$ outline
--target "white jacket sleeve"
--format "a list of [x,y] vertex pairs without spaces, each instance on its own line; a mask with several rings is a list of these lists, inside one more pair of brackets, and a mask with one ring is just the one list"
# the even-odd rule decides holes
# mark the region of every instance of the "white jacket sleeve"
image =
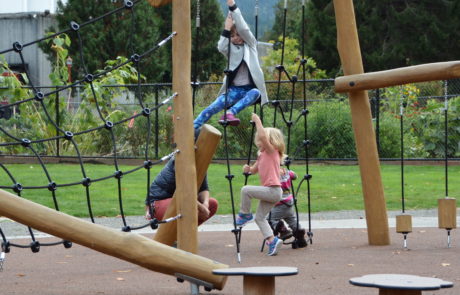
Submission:
[[234,21],[236,29],[241,38],[245,41],[246,44],[252,47],[256,47],[257,45],[257,41],[243,17],[239,8],[237,8],[233,11],[231,11],[231,16]]
[[229,38],[225,37],[221,35],[217,45],[218,50],[225,56],[227,57],[228,56],[228,52]]

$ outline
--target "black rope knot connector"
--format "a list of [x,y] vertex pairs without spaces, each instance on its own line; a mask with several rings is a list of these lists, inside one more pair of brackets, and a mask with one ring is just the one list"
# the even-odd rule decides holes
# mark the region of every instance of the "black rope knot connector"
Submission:
[[126,9],[130,9],[132,8],[134,4],[133,5],[133,1],[127,0],[124,1],[124,6]]
[[285,123],[287,124],[286,125],[289,127],[291,127],[293,125],[293,121],[289,121]]
[[301,113],[304,117],[305,116],[309,114],[309,110],[307,109],[303,109]]
[[53,181],[51,181],[48,185],[48,190],[51,191],[56,191],[57,187],[57,184]]
[[159,225],[159,221],[155,218],[150,221],[150,226],[153,230],[157,229]]
[[148,108],[144,108],[142,111],[142,115],[146,117],[150,116],[151,112],[152,111]]
[[302,60],[301,58],[300,64],[303,65],[307,63],[307,59],[303,58]]
[[115,170],[114,177],[118,179],[122,178],[123,174],[123,172],[119,170],[117,170],[116,172]]
[[68,131],[65,131],[64,134],[64,138],[67,140],[71,140],[73,137],[74,136],[72,132]]
[[64,247],[67,249],[71,248],[72,246],[72,242],[70,241],[64,240],[63,243]]
[[14,192],[19,193],[23,190],[22,184],[18,183],[16,183],[12,186],[14,187],[12,188]]
[[40,242],[38,241],[34,241],[30,243],[30,247],[33,253],[35,253],[39,252],[40,248]]
[[223,127],[227,127],[229,124],[230,123],[226,120],[220,120],[217,122],[223,126]]
[[272,106],[275,106],[276,107],[280,105],[280,102],[277,100],[275,100],[271,102]]
[[224,177],[230,180],[234,178],[234,175],[233,174],[229,174]]
[[21,145],[24,147],[29,147],[31,143],[31,140],[27,139],[28,138],[24,138],[22,139],[21,140]]
[[132,54],[130,58],[131,60],[131,61],[136,63],[140,61],[141,58],[139,54],[133,54],[133,56]]
[[19,42],[17,41],[13,43],[13,50],[16,52],[21,52],[23,49],[23,45]]
[[85,81],[88,82],[88,83],[93,81],[94,80],[94,76],[91,74],[86,74],[85,77]]
[[153,162],[151,160],[148,160],[144,161],[143,165],[145,169],[149,169],[153,166]]
[[83,178],[82,183],[83,186],[88,187],[91,185],[91,179],[87,177],[85,178]]
[[228,76],[229,75],[232,73],[232,70],[228,69],[225,69],[224,72],[224,74]]
[[115,125],[110,121],[106,121],[105,123],[105,127],[108,131],[109,130]]
[[283,70],[285,69],[283,65],[278,65],[277,64],[276,69],[281,72],[281,71],[285,71]]
[[71,21],[70,24],[71,29],[75,31],[78,31],[79,30],[80,26],[77,22],[73,21]]
[[291,83],[292,82],[294,83],[298,81],[298,79],[297,75],[293,75],[291,79]]
[[305,180],[309,180],[312,179],[312,175],[310,174],[305,174],[304,177]]
[[308,140],[303,140],[303,142],[302,142],[305,147],[306,147],[311,144],[311,141],[307,139]]
[[9,253],[11,249],[10,248],[10,242],[8,241],[4,241],[3,243],[2,241],[1,247],[2,251],[6,253]]
[[130,232],[131,231],[131,227],[129,226],[124,226],[123,228],[122,226],[122,231],[125,232]]
[[44,94],[41,92],[37,92],[34,97],[35,100],[38,101],[42,101],[44,98]]

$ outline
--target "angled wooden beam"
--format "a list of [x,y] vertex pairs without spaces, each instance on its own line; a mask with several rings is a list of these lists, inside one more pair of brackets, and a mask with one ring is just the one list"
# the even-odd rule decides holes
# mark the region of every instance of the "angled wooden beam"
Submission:
[[151,270],[174,276],[177,272],[212,284],[216,289],[223,289],[227,277],[217,276],[212,274],[213,269],[228,268],[228,266],[203,257],[167,246],[135,233],[127,233],[83,220],[43,206],[17,196],[0,189],[0,214],[18,222],[38,230],[81,245],[103,253],[138,265]]
[[[364,91],[354,91],[349,93],[349,97],[353,127],[361,177],[364,202],[368,232],[368,240],[370,245],[388,245],[390,242],[388,221],[384,194],[380,171],[380,166],[372,120],[371,111],[369,102],[368,93]],[[334,6],[336,18],[337,30],[337,44],[340,57],[345,75],[363,74],[363,67],[354,11],[353,0],[334,0]]]
[[355,91],[368,90],[412,83],[460,78],[460,61],[450,61],[448,62],[443,62],[426,64],[406,67],[382,71],[351,75],[335,78],[335,91],[341,93]]
[[[196,143],[196,150],[195,154],[196,166],[196,185],[199,187],[203,181],[210,163],[214,155],[222,136],[219,130],[212,126],[207,124],[203,124],[201,131]],[[157,241],[170,246],[177,240],[177,231],[176,222],[171,222],[173,223],[162,224],[155,235],[154,239]],[[172,201],[165,213],[164,219],[176,216],[177,212],[176,202]],[[190,200],[196,203],[197,195],[190,195]],[[173,201],[176,197],[176,194],[173,195]],[[195,215],[197,215],[197,211],[195,211]],[[196,227],[193,231],[197,231]]]

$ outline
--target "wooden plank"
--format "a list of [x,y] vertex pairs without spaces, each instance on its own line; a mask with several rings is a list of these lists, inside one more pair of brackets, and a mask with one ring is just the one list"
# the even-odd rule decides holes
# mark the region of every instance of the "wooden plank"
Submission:
[[407,67],[382,71],[351,75],[335,78],[335,91],[340,93],[345,92],[366,90],[375,89],[404,84],[411,83],[431,81],[452,79],[455,78],[460,78],[460,61],[452,61],[448,62],[443,62],[426,64]]
[[[364,201],[368,233],[368,240],[371,245],[390,245],[389,229],[383,187],[380,172],[380,166],[372,121],[370,106],[367,92],[361,91],[355,91],[349,93],[351,113],[362,183]],[[363,73],[363,67],[359,43],[353,4],[352,0],[334,0],[334,5],[337,27],[337,45],[345,75],[359,74]]]
[[[219,130],[210,125],[206,124],[202,126],[200,134],[196,143],[196,150],[195,154],[197,175],[196,176],[196,182],[197,186],[200,186],[207,172],[208,167],[218,146],[222,135]],[[159,228],[154,238],[157,241],[170,246],[176,241],[177,235],[177,230],[176,223],[170,223],[166,224],[162,224]],[[176,206],[173,200],[165,213],[164,219],[165,218],[176,216]],[[197,195],[195,195],[194,199],[196,202]],[[176,193],[172,198],[176,198]],[[197,215],[197,211],[195,211],[195,215]]]
[[170,247],[154,241],[138,234],[127,233],[83,220],[54,210],[19,197],[0,189],[0,214],[38,230],[81,245],[111,256],[130,262],[151,270],[169,275],[180,273],[211,283],[218,289],[223,289],[227,277],[213,275],[212,270],[222,268],[228,268],[228,266],[200,256]]

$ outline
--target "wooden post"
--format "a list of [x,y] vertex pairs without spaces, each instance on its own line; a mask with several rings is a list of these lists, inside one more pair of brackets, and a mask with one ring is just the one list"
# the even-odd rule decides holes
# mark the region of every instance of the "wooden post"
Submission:
[[451,230],[449,229],[455,229],[457,225],[456,222],[456,199],[454,198],[449,198],[445,197],[447,198],[438,199],[438,227]]
[[271,277],[255,276],[245,275],[243,279],[243,295],[275,295],[275,276]]
[[124,232],[88,222],[51,209],[19,197],[0,189],[0,214],[38,230],[84,246],[157,272],[172,275],[179,273],[213,284],[216,289],[223,289],[227,277],[212,275],[213,269],[228,268],[228,265],[221,264],[206,258],[161,244],[138,234]]
[[177,240],[179,248],[192,253],[197,253],[198,249],[197,226],[198,222],[196,198],[197,194],[197,185],[195,181],[188,181],[196,178],[194,143],[193,114],[192,105],[191,80],[191,27],[190,0],[175,0],[172,2],[173,14],[173,29],[177,34],[172,43],[173,83],[173,91],[179,95],[174,99],[174,139],[179,151],[175,158],[176,191],[175,192],[176,196],[175,200],[177,208],[177,212],[182,216],[177,223]]
[[[352,120],[360,169],[364,201],[368,233],[368,240],[370,245],[386,245],[390,244],[389,229],[383,187],[380,172],[380,166],[372,120],[368,94],[364,91],[349,92]],[[334,0],[334,5],[337,27],[337,45],[345,75],[359,74],[363,73],[363,67],[352,0]]]
[[404,233],[404,234],[413,232],[412,231],[412,216],[408,214],[402,214],[396,216],[396,232],[399,233]]
[[[200,134],[196,143],[196,150],[195,154],[197,175],[196,176],[196,183],[199,187],[203,181],[210,163],[221,139],[221,135],[220,131],[210,125],[206,124],[202,126]],[[176,235],[177,231],[176,224],[174,223],[163,224],[160,226],[154,238],[157,241],[167,245],[172,245],[176,240]],[[165,213],[164,219],[165,218],[176,216],[176,206],[173,200]],[[195,196],[190,195],[190,199],[194,198],[192,202],[196,202],[197,194],[193,195]],[[176,198],[176,194],[173,197],[174,200]],[[197,215],[197,211],[195,211],[195,215]],[[197,231],[196,227],[194,230]]]

